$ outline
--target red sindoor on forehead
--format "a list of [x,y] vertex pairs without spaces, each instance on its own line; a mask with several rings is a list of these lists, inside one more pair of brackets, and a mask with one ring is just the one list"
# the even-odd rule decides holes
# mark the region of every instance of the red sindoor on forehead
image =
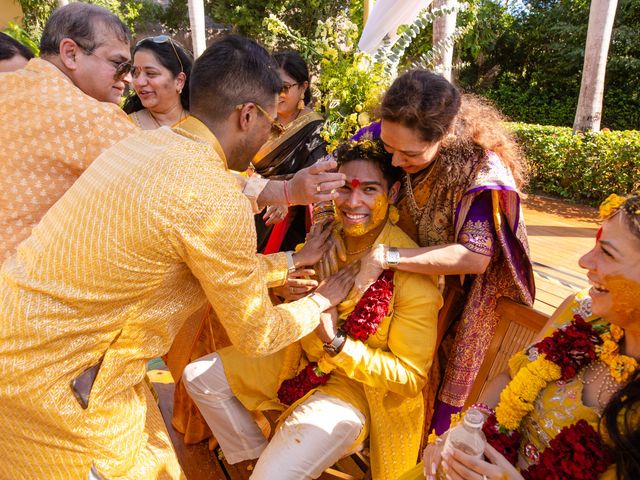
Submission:
[[357,188],[360,183],[361,183],[359,179],[355,178],[351,180],[351,184],[353,188]]

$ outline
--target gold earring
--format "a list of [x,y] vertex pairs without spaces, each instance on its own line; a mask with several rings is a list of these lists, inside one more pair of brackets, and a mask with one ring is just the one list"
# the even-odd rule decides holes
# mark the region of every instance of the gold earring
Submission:
[[297,109],[299,110],[303,110],[305,107],[304,99],[304,95],[302,96],[301,96],[299,101],[297,104]]

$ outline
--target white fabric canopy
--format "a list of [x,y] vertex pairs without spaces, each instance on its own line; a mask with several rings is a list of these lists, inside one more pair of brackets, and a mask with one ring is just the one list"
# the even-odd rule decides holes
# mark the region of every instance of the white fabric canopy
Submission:
[[371,12],[360,39],[358,46],[361,51],[372,54],[380,47],[385,36],[387,34],[393,45],[399,36],[396,33],[398,26],[405,24],[411,24],[416,18],[419,12],[431,4],[433,0],[377,0],[374,7]]

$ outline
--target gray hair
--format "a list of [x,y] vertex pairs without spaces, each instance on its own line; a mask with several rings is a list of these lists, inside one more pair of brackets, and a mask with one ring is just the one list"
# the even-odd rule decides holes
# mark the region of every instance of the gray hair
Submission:
[[101,25],[115,34],[118,39],[124,43],[131,43],[131,33],[127,27],[116,15],[101,7],[86,3],[74,2],[55,10],[46,23],[40,42],[40,56],[58,55],[60,43],[64,38],[69,38],[75,41],[84,51],[93,52],[98,46],[96,36],[97,26]]

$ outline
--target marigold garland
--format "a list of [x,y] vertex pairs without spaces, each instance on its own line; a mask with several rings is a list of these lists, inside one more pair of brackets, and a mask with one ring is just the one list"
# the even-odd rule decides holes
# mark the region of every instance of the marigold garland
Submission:
[[[525,364],[526,352],[519,352],[510,359],[509,366],[514,374],[513,378],[501,393],[499,402],[495,410],[495,416],[490,415],[483,428],[488,442],[515,465],[519,443],[518,429],[524,417],[534,409],[534,402],[540,393],[550,382],[560,380],[567,381],[575,377],[580,370],[595,360],[599,360],[608,365],[612,376],[619,384],[629,380],[639,366],[634,358],[619,354],[618,343],[624,334],[623,330],[615,325],[603,326],[594,326],[587,322],[579,315],[575,315],[573,321],[539,342],[528,350],[530,362]],[[606,470],[613,460],[598,433],[583,419],[575,424],[562,430],[542,453],[538,462],[522,473],[527,480],[550,479],[595,479]]]
[[[393,280],[394,272],[386,269],[373,284],[367,289],[345,321],[342,327],[349,337],[355,340],[365,341],[376,332],[381,322],[388,312],[394,289]],[[310,363],[299,373],[294,377],[283,381],[278,390],[278,398],[284,405],[291,405],[318,386],[326,384],[329,379],[332,368],[324,367],[328,362],[322,358],[317,362]]]

